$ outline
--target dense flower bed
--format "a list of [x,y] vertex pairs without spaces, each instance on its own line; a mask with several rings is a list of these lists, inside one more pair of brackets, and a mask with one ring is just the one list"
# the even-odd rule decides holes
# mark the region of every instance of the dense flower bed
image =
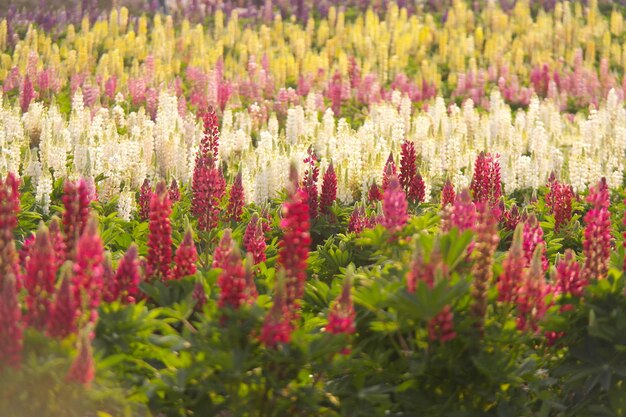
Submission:
[[73,20],[26,26],[16,16],[0,22],[0,292],[0,416],[408,416],[618,416],[626,414],[626,283],[624,163],[626,130],[623,17],[621,11],[561,2],[542,10],[519,1],[513,8],[496,5],[434,4],[424,8],[356,4],[309,14],[308,2],[267,2],[243,18],[232,1],[217,10],[202,5],[204,24],[193,24],[180,12],[137,16],[122,8]]

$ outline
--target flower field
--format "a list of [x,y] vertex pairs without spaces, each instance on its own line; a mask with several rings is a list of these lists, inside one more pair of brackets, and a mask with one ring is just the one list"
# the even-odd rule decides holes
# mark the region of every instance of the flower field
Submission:
[[199,416],[240,417],[492,416],[505,417],[626,416],[626,107],[626,23],[624,2],[478,1],[222,1],[115,2],[114,7],[90,1],[62,10],[50,0],[34,11],[13,5],[0,16],[0,417],[66,416],[70,417]]

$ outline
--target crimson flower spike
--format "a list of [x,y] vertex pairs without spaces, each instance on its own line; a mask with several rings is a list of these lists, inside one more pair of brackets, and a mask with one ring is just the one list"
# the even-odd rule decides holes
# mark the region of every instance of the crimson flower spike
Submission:
[[270,310],[266,313],[262,328],[259,337],[259,341],[268,348],[275,348],[281,343],[289,343],[293,329],[290,310],[287,305],[286,287],[283,271],[279,271],[275,286],[273,304]]
[[408,222],[408,204],[405,193],[401,188],[397,177],[393,176],[390,180],[388,189],[385,190],[383,197],[383,214],[384,212],[383,224],[387,229],[393,233],[401,229]]
[[171,214],[171,204],[165,184],[162,180],[157,186],[154,194],[152,195],[150,203],[150,213],[148,243],[147,269],[146,274],[148,279],[166,280],[169,276],[172,257],[171,222],[169,217]]
[[190,228],[188,228],[181,243],[176,252],[174,259],[174,265],[171,274],[171,279],[177,280],[190,275],[194,275],[197,270],[196,264],[197,260],[197,253],[193,238],[192,232]]
[[[2,278],[12,274],[17,281],[19,277],[19,255],[15,247],[13,232],[17,225],[17,215],[20,209],[20,198],[18,189],[20,181],[14,174],[9,173],[4,181],[0,177],[0,285]],[[19,288],[19,282],[16,282],[17,287]]]
[[80,305],[78,301],[74,299],[74,294],[72,280],[72,263],[68,260],[61,269],[61,286],[56,290],[55,296],[47,322],[47,332],[48,336],[59,339],[62,339],[75,332],[77,320],[80,315]]
[[90,333],[91,333],[90,325],[81,331],[78,341],[78,353],[73,362],[66,376],[66,381],[73,382],[89,387],[95,377],[95,363],[92,352]]
[[19,367],[21,363],[23,343],[23,326],[21,318],[21,310],[18,301],[18,297],[15,277],[12,272],[2,277],[0,292],[0,373],[5,366]]
[[590,281],[594,279],[602,279],[607,278],[611,248],[611,222],[609,210],[610,202],[610,196],[606,181],[603,177],[596,187],[591,187],[586,202],[591,203],[592,207],[584,217],[585,225],[583,247],[583,252],[585,256],[585,262],[583,268],[583,276],[585,280]]
[[69,259],[73,259],[76,249],[76,244],[83,232],[88,220],[90,211],[89,207],[90,201],[89,197],[90,193],[86,182],[82,179],[75,181],[66,181],[64,187],[64,194],[62,198],[64,207],[63,216],[63,229],[65,233],[65,241],[67,254]]
[[243,207],[245,203],[243,183],[242,180],[242,175],[241,171],[239,171],[231,187],[228,206],[227,211],[227,215],[230,220],[235,222],[239,222],[243,213]]
[[337,191],[337,177],[334,170],[333,163],[331,162],[324,175],[323,179],[322,188],[322,192],[320,200],[320,209],[323,214],[328,215],[330,214],[330,209],[332,205],[336,199]]

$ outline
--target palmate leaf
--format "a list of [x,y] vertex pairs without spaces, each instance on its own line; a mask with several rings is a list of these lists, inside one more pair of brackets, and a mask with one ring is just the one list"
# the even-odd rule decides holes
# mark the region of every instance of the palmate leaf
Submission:
[[400,318],[416,321],[429,320],[438,314],[446,305],[451,304],[469,290],[469,284],[462,280],[451,286],[449,282],[445,280],[441,280],[435,284],[433,288],[428,287],[425,282],[419,282],[417,286],[414,295],[405,291],[399,291],[393,299],[392,304],[397,311]]

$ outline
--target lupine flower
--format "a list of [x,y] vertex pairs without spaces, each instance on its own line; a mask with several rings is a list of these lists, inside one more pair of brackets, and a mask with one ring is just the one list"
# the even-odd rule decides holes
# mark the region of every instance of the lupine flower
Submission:
[[212,268],[223,268],[226,264],[229,254],[233,247],[233,242],[231,233],[231,229],[224,229],[222,237],[217,247],[215,248],[213,256]]
[[490,208],[487,202],[479,202],[476,207],[478,215],[476,229],[475,247],[473,252],[474,258],[473,272],[474,280],[471,292],[473,299],[473,303],[471,307],[471,312],[476,321],[476,328],[481,334],[484,330],[484,323],[487,306],[487,296],[488,288],[492,280],[492,274],[493,256],[499,242],[499,238],[497,226],[499,216],[496,209]]
[[50,221],[48,229],[52,245],[55,255],[56,269],[58,270],[62,266],[66,259],[65,257],[66,251],[65,240],[62,233],[60,224],[59,219],[55,216]]
[[374,180],[374,182],[371,185],[368,192],[368,200],[370,203],[374,203],[378,201],[381,201],[383,197],[381,190]]
[[351,293],[352,283],[348,275],[344,281],[342,292],[336,299],[328,314],[328,323],[326,327],[326,332],[333,334],[351,334],[355,332],[355,312],[352,300]]
[[176,179],[172,179],[169,189],[169,197],[171,202],[174,203],[180,201],[180,190],[177,183]]
[[30,104],[32,100],[35,96],[35,91],[32,83],[28,75],[26,75],[23,82],[20,94],[20,106],[23,113],[26,113],[29,109]]
[[33,233],[25,239],[18,253],[19,255],[19,265],[26,265],[30,256],[30,252],[35,241],[35,235],[37,234]]
[[575,259],[573,251],[570,249],[565,250],[564,258],[560,259],[556,266],[555,287],[555,294],[568,294],[574,297],[582,297],[584,293],[584,290],[588,283],[582,275],[581,272],[581,267],[578,261]]
[[236,310],[248,300],[247,290],[246,273],[244,268],[239,250],[232,241],[232,247],[228,254],[224,260],[224,264],[217,280],[217,284],[220,289],[220,294],[217,307],[222,308],[229,307]]
[[215,162],[212,156],[197,156],[196,158],[192,184],[192,212],[198,219],[198,229],[204,231],[209,231],[216,227],[218,223],[220,212],[220,204],[225,192],[225,181],[220,169],[215,166]]
[[139,204],[139,212],[141,220],[146,220],[149,218],[150,208],[150,203],[153,192],[150,183],[150,181],[146,178],[143,183],[140,189]]
[[544,273],[548,268],[548,263],[545,252],[545,243],[543,239],[543,231],[535,215],[531,215],[528,220],[524,223],[523,244],[524,252],[526,260],[526,266],[530,265],[535,248],[539,245],[543,243],[542,258],[542,264]]
[[511,209],[505,210],[503,217],[504,226],[509,230],[514,231],[519,223],[527,221],[528,217],[526,213],[522,214],[516,204],[513,204]]
[[583,251],[585,257],[585,261],[583,269],[583,277],[587,281],[606,278],[607,274],[611,248],[611,223],[609,210],[610,200],[608,187],[604,177],[599,183],[597,187],[591,187],[586,202],[591,203],[592,207],[587,213],[584,218],[586,224],[584,232]]
[[303,190],[295,190],[289,197],[282,207],[283,215],[280,225],[283,231],[283,236],[279,244],[278,259],[278,264],[285,274],[286,300],[286,306],[290,308],[292,312],[298,307],[298,300],[302,297],[307,276],[307,261],[311,240],[310,233],[309,212],[307,202],[307,196]]
[[155,192],[151,197],[150,206],[149,224],[148,247],[147,265],[146,276],[149,279],[164,280],[169,277],[172,258],[171,223],[169,216],[171,215],[171,204],[165,184],[162,180],[157,186]]
[[21,310],[18,301],[15,276],[10,270],[6,275],[3,276],[0,283],[0,373],[5,366],[19,367],[21,362],[23,339],[23,327],[21,317]]
[[68,261],[61,270],[61,285],[56,292],[50,313],[48,317],[47,328],[47,332],[50,337],[62,339],[73,333],[76,329],[76,323],[80,314],[80,309],[79,300],[74,299],[74,294],[72,282],[72,264]]
[[513,240],[511,247],[502,265],[503,271],[498,279],[497,285],[499,302],[510,303],[515,301],[520,283],[522,282],[526,273],[525,269],[527,265],[523,245],[524,240],[523,235],[524,226],[520,224],[516,228],[514,233]]
[[399,178],[400,184],[407,195],[408,195],[411,188],[411,183],[417,174],[417,159],[414,145],[412,141],[405,140],[401,146],[401,150],[400,171]]
[[46,325],[47,316],[49,313],[51,300],[55,290],[55,286],[57,267],[56,254],[53,247],[48,230],[42,223],[37,233],[35,241],[31,249],[25,268],[26,272],[23,280],[25,288],[27,292],[26,301],[27,310],[26,317],[26,321],[29,325],[34,327],[39,330],[44,330]]
[[214,108],[212,106],[201,114],[204,127],[204,135],[200,143],[199,157],[207,157],[211,155],[214,159],[217,159],[219,151],[219,134],[220,136],[218,119]]
[[454,188],[451,181],[447,179],[442,189],[441,198],[441,207],[445,207],[454,203],[456,196]]
[[194,275],[197,270],[196,266],[197,258],[197,253],[191,230],[187,230],[181,243],[176,252],[174,259],[174,265],[171,274],[171,279],[177,280],[190,275]]
[[332,162],[328,166],[323,178],[322,189],[322,193],[320,199],[320,209],[323,214],[328,215],[330,214],[330,209],[332,205],[336,199],[337,191],[337,179]]
[[348,227],[348,231],[358,234],[362,231],[367,227],[367,219],[366,214],[364,209],[361,205],[357,204],[354,208],[350,217]]
[[[13,174],[9,173],[4,181],[0,180],[0,279],[12,273],[17,282],[19,275],[19,255],[16,250],[13,236],[13,232],[17,224],[17,215],[20,209],[20,198],[18,189],[20,180]],[[18,282],[16,284],[19,288]]]
[[241,170],[237,175],[233,184],[231,188],[230,193],[229,201],[227,211],[227,215],[230,220],[235,222],[239,222],[243,213],[243,207],[245,203],[244,198],[244,192],[242,180],[242,175]]
[[471,230],[475,230],[478,219],[477,215],[476,206],[472,201],[469,193],[467,190],[463,190],[460,194],[457,194],[454,203],[444,211],[442,222],[442,231],[447,232],[456,227],[459,231]]
[[383,173],[382,186],[383,194],[389,186],[389,181],[390,183],[391,178],[396,177],[397,180],[397,171],[393,156],[391,152],[386,162],[385,167]]
[[502,194],[502,189],[500,173],[500,164],[496,159],[499,155],[493,156],[489,153],[481,152],[477,157],[475,162],[474,173],[470,187],[475,202],[487,202],[492,206],[498,204]]
[[265,249],[266,251],[266,244],[265,239],[258,215],[254,213],[246,228],[244,235],[244,246],[247,252],[252,255],[254,264],[257,264],[266,260]]
[[111,293],[114,300],[119,300],[124,304],[131,304],[137,301],[139,294],[139,284],[141,280],[141,275],[139,261],[137,255],[137,246],[133,243],[128,249],[118,265],[113,281],[113,287]]
[[292,316],[287,305],[285,282],[281,272],[276,282],[273,305],[266,315],[264,321],[259,337],[259,341],[268,348],[274,348],[280,343],[289,343],[293,329],[291,318]]
[[318,212],[318,191],[317,187],[319,172],[318,160],[311,146],[309,147],[307,156],[304,160],[304,163],[307,164],[307,169],[304,174],[302,188],[307,195],[307,201],[309,209],[309,217],[313,219],[317,218]]
[[404,191],[400,188],[400,184],[397,177],[392,177],[389,182],[389,187],[385,191],[383,197],[383,211],[384,213],[383,224],[387,229],[393,233],[403,228],[403,226],[408,222],[408,205]]
[[430,320],[428,324],[428,336],[430,341],[438,341],[441,343],[445,343],[454,339],[457,335],[454,329],[454,316],[450,304],[443,307],[442,311]]
[[555,218],[555,230],[559,230],[563,225],[568,224],[572,217],[572,201],[574,198],[574,193],[572,188],[570,185],[562,184],[555,179],[550,181],[548,185],[550,189],[545,198],[546,204]]
[[410,183],[409,192],[407,196],[410,201],[415,202],[421,203],[425,201],[425,184],[422,177],[420,173],[417,173],[413,178]]
[[76,249],[75,263],[73,265],[73,273],[72,284],[74,301],[91,313],[90,320],[93,321],[97,318],[97,309],[101,300],[104,287],[103,276],[104,249],[102,240],[98,232],[97,223],[95,217],[89,220],[85,229],[78,242]]
[[82,330],[78,343],[78,354],[75,358],[66,376],[66,381],[73,382],[89,387],[95,376],[95,362],[93,358],[91,345],[90,332],[87,328]]
[[85,181],[82,179],[78,181],[66,181],[64,187],[64,193],[62,199],[64,207],[63,216],[63,227],[65,234],[65,238],[66,250],[69,258],[73,258],[76,250],[76,244],[83,232],[89,217],[89,206],[90,202],[89,197],[89,191]]
[[542,244],[536,247],[531,264],[530,268],[519,288],[516,300],[518,313],[517,326],[519,330],[529,330],[534,333],[538,331],[538,326],[539,322],[543,317],[547,309],[545,298],[549,290],[544,278],[544,272],[542,266]]

